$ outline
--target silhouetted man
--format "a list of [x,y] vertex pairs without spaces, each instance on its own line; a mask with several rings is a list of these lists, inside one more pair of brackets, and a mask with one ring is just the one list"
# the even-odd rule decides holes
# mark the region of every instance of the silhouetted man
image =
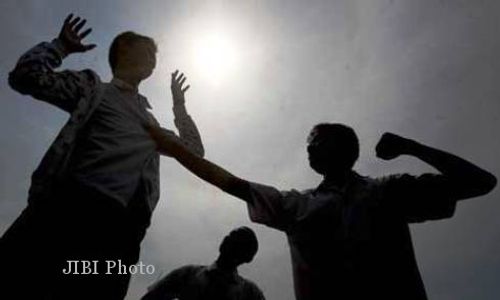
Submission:
[[358,158],[359,148],[357,136],[351,128],[341,124],[319,124],[313,128],[309,136],[307,149],[311,168],[325,177],[317,188],[303,191],[280,191],[273,187],[255,183],[239,178],[210,162],[194,155],[158,128],[151,128],[151,133],[159,145],[160,151],[170,154],[189,170],[201,178],[246,202],[251,220],[285,232],[288,238],[292,259],[296,298],[300,300],[329,299],[426,299],[425,291],[416,263],[408,224],[452,217],[458,200],[484,195],[494,188],[497,180],[493,175],[458,157],[390,133],[384,134],[376,147],[377,157],[388,160],[404,155],[413,156],[436,168],[440,173],[414,176],[408,174],[394,175],[374,179],[358,175],[352,168]]
[[[115,38],[109,50],[109,61],[113,75],[111,83],[103,83],[94,71],[54,71],[68,54],[92,50],[96,45],[86,45],[81,42],[92,29],[82,30],[86,20],[68,15],[57,39],[37,45],[22,56],[9,76],[9,82],[12,88],[21,93],[51,104],[69,113],[70,118],[48,150],[32,177],[27,207],[0,239],[0,265],[5,276],[0,292],[9,295],[1,299],[92,299],[124,299],[131,273],[107,272],[107,260],[128,267],[138,262],[140,244],[150,223],[150,217],[159,197],[159,156],[154,142],[145,129],[145,124],[158,124],[150,112],[147,99],[138,92],[139,84],[151,75],[156,63],[156,45],[151,38],[126,31]],[[169,131],[170,136],[199,155],[203,155],[203,148],[197,128],[187,113],[184,104],[184,77],[176,72],[172,75],[173,110],[180,137]],[[89,270],[91,266],[92,274],[82,275]]]
[[258,242],[255,234],[249,227],[240,227],[233,230],[224,239],[219,247],[219,256],[215,262],[210,266],[188,265],[175,270],[170,273],[152,286],[142,300],[170,300],[174,299],[187,300],[265,300],[263,294],[257,286],[252,282],[238,275],[237,269],[241,264],[251,262],[258,249]]

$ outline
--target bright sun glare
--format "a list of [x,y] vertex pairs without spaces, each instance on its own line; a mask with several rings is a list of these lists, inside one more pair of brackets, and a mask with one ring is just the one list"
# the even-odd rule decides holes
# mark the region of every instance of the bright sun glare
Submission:
[[223,78],[229,78],[234,75],[234,73],[238,67],[238,52],[233,41],[228,36],[221,33],[213,33],[209,34],[206,34],[195,41],[193,49],[194,53],[194,61],[196,65],[196,68],[202,76],[213,84],[220,84]]

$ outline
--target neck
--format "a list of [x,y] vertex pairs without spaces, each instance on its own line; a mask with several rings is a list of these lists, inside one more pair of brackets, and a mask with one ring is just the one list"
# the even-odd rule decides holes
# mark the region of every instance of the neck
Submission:
[[326,174],[324,177],[324,181],[326,181],[332,183],[337,186],[340,187],[344,186],[346,184],[347,180],[352,173],[352,170],[348,170],[344,172],[338,172]]
[[237,270],[238,265],[231,260],[227,259],[226,260],[223,256],[219,256],[217,260],[216,261],[217,267],[222,270],[228,272],[233,272]]
[[114,75],[114,77],[128,84],[132,89],[137,90],[138,90],[139,85],[142,80],[142,79],[137,78],[137,77],[122,73],[123,72],[116,72]]

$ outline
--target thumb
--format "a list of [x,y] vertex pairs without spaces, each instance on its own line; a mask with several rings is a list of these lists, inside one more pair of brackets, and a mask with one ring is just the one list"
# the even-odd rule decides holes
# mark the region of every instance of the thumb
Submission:
[[83,50],[84,52],[89,51],[93,49],[98,45],[94,44],[88,44],[90,45],[85,45],[83,46]]

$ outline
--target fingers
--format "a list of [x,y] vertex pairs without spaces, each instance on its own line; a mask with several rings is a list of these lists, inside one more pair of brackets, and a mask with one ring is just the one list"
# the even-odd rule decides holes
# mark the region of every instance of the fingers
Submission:
[[83,39],[87,36],[92,32],[92,28],[90,28],[86,30],[79,35],[79,38],[82,39]]
[[185,83],[186,79],[186,78],[183,73],[181,77],[183,78],[179,81],[179,83],[181,86]]
[[82,39],[88,35],[92,31],[91,27],[79,35],[78,34],[79,31],[83,28],[87,21],[86,19],[83,19],[77,16],[77,17],[73,19],[73,13],[71,13],[65,18],[64,23],[64,27],[74,32],[81,39]]
[[182,85],[185,83],[186,79],[185,75],[182,72],[179,76],[179,77],[176,78],[176,81],[180,88],[181,87],[182,89]]
[[[185,77],[183,73],[182,73],[177,77],[178,76],[174,77],[176,82],[181,85],[182,85],[185,80]],[[178,74],[178,71],[176,71],[176,74]]]
[[86,23],[86,19],[83,19],[83,20],[76,24],[76,26],[74,28],[75,33],[78,33],[85,24]]
[[79,17],[74,18],[76,19],[71,20],[68,24],[69,28],[73,28],[80,20],[81,18]]
[[187,85],[183,90],[182,88],[182,92],[185,93],[190,87],[190,85]]
[[177,70],[171,74],[172,76],[172,83],[175,84],[184,91],[187,91],[185,90],[189,89],[189,85],[182,89],[182,85],[183,86],[187,79],[187,77],[182,72],[179,76],[179,71]]
[[73,13],[71,13],[65,18],[64,23],[65,26],[68,25],[70,21],[73,17]]
[[176,71],[171,74],[172,81],[175,81],[178,73],[179,71],[178,70],[174,70]]
[[84,51],[88,51],[93,49],[98,45],[94,44],[90,44],[88,45],[84,45],[83,48]]
[[173,80],[179,83],[182,79],[184,76],[184,75],[182,72],[178,77],[177,75],[179,74],[179,70],[175,70],[171,75],[172,76],[172,80]]

